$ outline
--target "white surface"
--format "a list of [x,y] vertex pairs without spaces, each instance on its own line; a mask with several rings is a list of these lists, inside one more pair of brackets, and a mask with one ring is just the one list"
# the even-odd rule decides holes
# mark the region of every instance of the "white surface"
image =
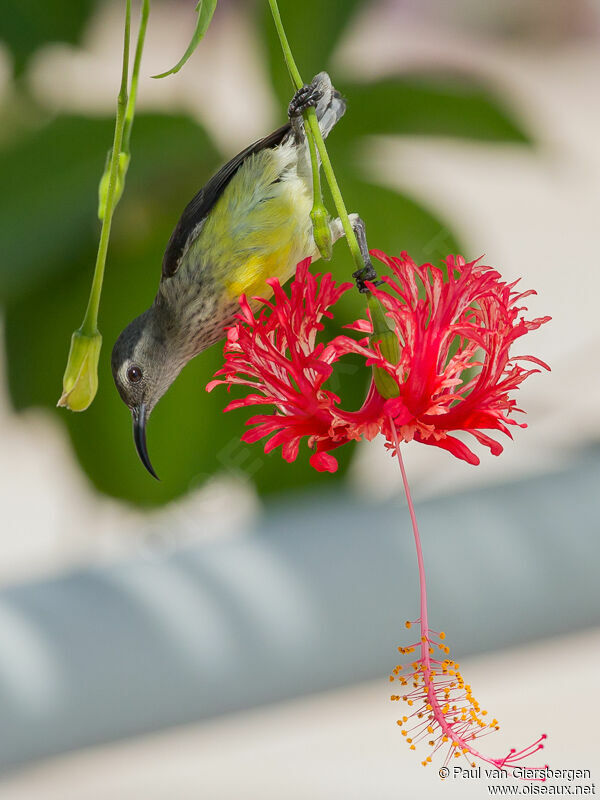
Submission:
[[[389,702],[390,686],[384,676],[380,681],[219,719],[214,722],[93,749],[63,757],[29,769],[0,783],[0,800],[105,800],[112,797],[121,800],[199,800],[284,800],[396,800],[400,798],[487,798],[487,784],[500,781],[448,779],[442,784],[437,773],[441,760],[425,769],[420,763],[421,750],[410,752],[395,723],[399,706]],[[600,779],[597,748],[597,721],[600,710],[600,695],[589,688],[596,685],[600,643],[600,629],[460,663],[464,677],[472,684],[475,697],[500,720],[501,731],[481,741],[481,750],[496,757],[505,755],[507,748],[525,746],[545,732],[548,736],[547,747],[530,764],[548,764],[554,769],[592,769],[591,781]]]

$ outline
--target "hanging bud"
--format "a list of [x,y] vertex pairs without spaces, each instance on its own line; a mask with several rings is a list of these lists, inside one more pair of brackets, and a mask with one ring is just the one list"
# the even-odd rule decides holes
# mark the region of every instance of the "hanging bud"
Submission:
[[87,335],[78,330],[73,333],[67,365],[63,379],[63,392],[57,404],[60,407],[64,407],[74,411],[85,411],[92,402],[96,394],[98,386],[98,365],[102,339],[101,333],[97,332],[91,335]]
[[[401,355],[399,340],[396,332],[390,329],[383,307],[378,299],[373,295],[369,295],[368,304],[373,325],[373,333],[368,337],[371,345],[378,343],[382,356],[390,363],[395,365],[399,363]],[[400,393],[398,382],[385,369],[378,367],[373,367],[373,374],[375,385],[380,395],[386,399],[398,397]]]
[[[111,150],[108,153],[104,172],[100,181],[98,189],[98,218],[103,221],[106,211],[110,178],[110,170]],[[116,207],[122,195],[125,183],[125,178],[130,160],[130,155],[121,151],[117,161],[117,170],[113,209]]]
[[311,211],[311,218],[313,226],[313,237],[322,258],[327,261],[331,259],[332,255],[332,248],[333,244],[331,231],[329,223],[329,215],[322,203],[315,202]]

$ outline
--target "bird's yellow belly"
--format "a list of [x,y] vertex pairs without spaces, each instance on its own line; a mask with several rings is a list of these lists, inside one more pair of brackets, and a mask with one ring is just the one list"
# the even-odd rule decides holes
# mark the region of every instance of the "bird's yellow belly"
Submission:
[[204,256],[229,300],[243,295],[269,297],[273,291],[266,281],[275,276],[283,283],[294,273],[297,263],[304,258],[315,254],[310,213],[312,204],[311,187],[290,168],[282,169],[280,162],[285,152],[269,151],[257,155],[244,164],[210,214],[200,238]]
[[223,281],[230,298],[242,295],[268,297],[272,294],[272,288],[265,282],[270,278],[278,278],[283,284],[294,272],[298,261],[313,254],[312,230],[310,218],[310,199],[302,186],[302,192],[288,187],[288,191],[273,199],[265,202],[258,215],[251,215],[248,220],[248,230],[244,238],[243,247],[238,251],[242,258],[236,263],[229,264],[230,270]]
[[266,254],[251,257],[241,266],[236,269],[230,278],[225,281],[225,286],[230,297],[239,297],[240,295],[268,297],[272,293],[272,289],[266,282],[268,278],[278,277],[283,283],[290,275],[292,243],[288,242],[285,246]]

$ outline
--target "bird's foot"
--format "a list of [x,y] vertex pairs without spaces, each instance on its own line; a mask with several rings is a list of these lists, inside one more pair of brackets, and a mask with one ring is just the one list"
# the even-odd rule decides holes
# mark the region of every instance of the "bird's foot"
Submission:
[[295,93],[288,107],[288,115],[291,120],[300,116],[309,108],[316,107],[319,101],[323,96],[323,92],[317,88],[313,80],[313,83],[305,85]]
[[370,292],[365,282],[372,283],[379,286],[383,281],[377,279],[378,277],[371,260],[366,237],[366,231],[364,221],[356,214],[350,214],[351,224],[357,239],[362,258],[364,263],[363,267],[357,270],[352,274],[359,292],[364,293]]
[[377,274],[369,258],[368,263],[363,268],[359,269],[352,273],[352,277],[354,278],[358,290],[362,293],[366,293],[370,291],[366,284],[366,282],[374,283],[375,285],[379,285],[383,282],[377,279]]

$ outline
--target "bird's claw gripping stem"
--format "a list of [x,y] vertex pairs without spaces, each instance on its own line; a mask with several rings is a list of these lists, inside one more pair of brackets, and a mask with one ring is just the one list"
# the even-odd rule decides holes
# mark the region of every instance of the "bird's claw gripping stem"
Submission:
[[308,108],[315,107],[323,96],[323,92],[316,88],[314,84],[307,84],[295,92],[288,108],[288,115],[291,120],[302,115]]
[[355,281],[359,292],[364,293],[370,292],[365,282],[374,283],[379,286],[383,281],[377,280],[377,274],[372,264],[368,247],[366,236],[366,231],[364,222],[358,215],[350,215],[352,222],[352,227],[356,236],[364,266],[351,274]]
[[352,276],[355,280],[358,291],[362,293],[367,293],[370,291],[366,284],[366,282],[376,283],[374,284],[379,285],[383,282],[377,279],[377,274],[372,264],[369,259],[369,263],[362,268],[352,273]]

